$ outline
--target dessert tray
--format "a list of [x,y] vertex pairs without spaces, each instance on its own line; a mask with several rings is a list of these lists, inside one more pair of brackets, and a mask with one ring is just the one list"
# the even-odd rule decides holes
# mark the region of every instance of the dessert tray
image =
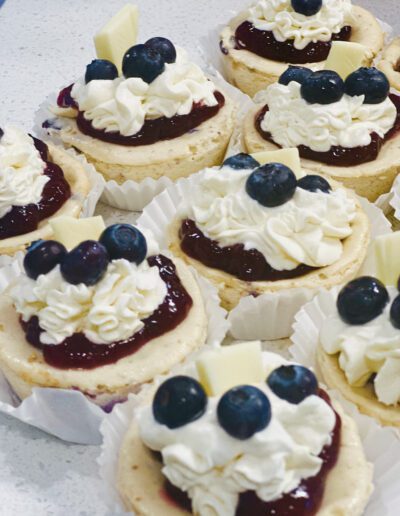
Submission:
[[198,516],[347,516],[396,516],[400,501],[400,99],[400,13],[396,0],[218,0],[153,0],[47,1],[0,0],[2,87],[0,131],[0,483],[0,515]]

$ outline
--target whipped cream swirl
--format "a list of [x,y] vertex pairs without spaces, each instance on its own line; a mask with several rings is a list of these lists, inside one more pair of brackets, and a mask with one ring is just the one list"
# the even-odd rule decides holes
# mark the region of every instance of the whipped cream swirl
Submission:
[[142,321],[153,313],[164,300],[167,293],[166,285],[161,278],[157,267],[150,267],[146,260],[138,266],[124,259],[119,259],[110,263],[103,279],[94,286],[88,286],[84,284],[72,285],[64,280],[58,266],[46,275],[40,275],[35,281],[23,275],[11,292],[16,310],[25,322],[34,316],[38,317],[40,326],[43,331],[40,338],[43,344],[57,345],[75,333],[82,332],[92,343],[105,344],[126,340],[141,329],[144,325]]
[[310,104],[301,97],[301,85],[293,80],[288,86],[277,83],[269,86],[263,97],[263,101],[268,105],[269,109],[261,123],[261,130],[271,133],[274,142],[284,148],[295,147],[304,145],[317,152],[328,152],[332,146],[339,146],[349,148],[368,146],[372,142],[371,133],[377,133],[382,139],[387,132],[393,128],[397,115],[396,107],[389,98],[379,104],[363,104],[364,96],[358,96],[352,97],[345,94],[340,101],[328,105],[316,104]]
[[72,97],[78,104],[79,110],[84,112],[84,117],[92,122],[94,128],[109,132],[116,131],[125,136],[136,135],[142,128],[146,119],[153,119],[161,117],[171,118],[176,115],[186,115],[190,113],[194,104],[199,103],[210,107],[218,105],[215,95],[215,85],[205,75],[197,65],[189,61],[185,51],[178,49],[176,63],[165,64],[165,70],[152,83],[148,84],[140,78],[129,78],[119,77],[113,80],[98,80],[90,81],[87,85],[83,79],[75,83],[71,92]]
[[366,385],[373,374],[376,374],[373,383],[376,395],[379,401],[387,405],[395,405],[400,402],[400,330],[391,325],[390,316],[390,310],[391,304],[398,293],[394,287],[388,287],[391,299],[382,314],[364,325],[349,325],[341,319],[335,307],[331,306],[335,312],[324,321],[320,331],[320,341],[325,352],[332,355],[338,354],[339,367],[343,370],[350,385],[354,387],[362,387]]
[[[138,418],[141,439],[150,449],[161,452],[163,463],[162,472],[170,482],[189,495],[192,501],[193,513],[202,516],[234,516],[240,493],[250,490],[255,492],[260,499],[267,502],[276,500],[297,487],[302,480],[317,475],[321,468],[322,460],[318,457],[324,446],[331,444],[335,420],[335,415],[331,407],[318,396],[310,396],[298,405],[291,404],[275,396],[265,383],[256,385],[269,397],[272,409],[271,422],[265,429],[246,440],[238,440],[227,434],[219,424],[216,413],[219,397],[209,397],[206,413],[201,418],[180,428],[172,430],[155,421],[151,407],[144,407],[138,410]],[[264,352],[263,357],[266,378],[272,370],[287,362],[276,354]],[[184,373],[197,378],[195,367],[191,364]]]
[[248,19],[257,29],[265,31],[272,31],[274,36],[277,41],[282,42],[289,40],[293,40],[294,47],[299,50],[304,49],[309,43],[321,41],[326,42],[332,40],[332,35],[340,32],[343,27],[351,21],[351,0],[323,0],[323,4],[321,10],[316,14],[312,16],[306,16],[295,11],[291,4],[291,0],[259,0],[254,6],[249,9]]
[[30,204],[37,204],[41,200],[44,187],[49,180],[49,176],[43,175],[46,165],[35,146],[32,138],[21,130],[14,128],[6,128],[3,135],[0,140],[0,218],[4,216],[11,211],[13,206],[24,206]]
[[352,225],[356,212],[356,206],[354,200],[348,197],[345,190],[340,188],[328,194],[320,192],[314,193],[298,188],[290,201],[278,207],[268,208],[263,206],[248,195],[245,189],[245,185],[250,172],[235,170],[225,166],[222,170],[207,169],[194,178],[190,189],[186,193],[179,210],[180,217],[194,220],[198,228],[209,238],[217,241],[222,247],[242,243],[246,250],[256,249],[263,254],[268,264],[276,270],[292,270],[303,264],[313,267],[324,267],[332,264],[341,258],[343,250],[342,241],[352,234]]

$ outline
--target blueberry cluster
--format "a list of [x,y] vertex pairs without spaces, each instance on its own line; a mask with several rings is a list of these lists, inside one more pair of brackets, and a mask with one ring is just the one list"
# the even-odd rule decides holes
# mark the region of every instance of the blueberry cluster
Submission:
[[[164,70],[166,63],[172,63],[176,61],[176,50],[172,42],[166,38],[160,37],[155,37],[150,39],[146,43],[136,45],[127,50],[123,58],[122,67],[123,73],[126,78],[135,77],[142,78],[145,82],[150,83],[156,79]],[[118,71],[115,65],[108,60],[100,59],[95,59],[86,67],[85,82],[88,83],[93,80],[112,80],[118,77]]]
[[246,183],[246,191],[250,197],[266,207],[277,207],[289,201],[293,196],[297,187],[313,192],[330,193],[331,187],[327,180],[317,175],[308,175],[298,181],[295,175],[291,169],[280,163],[269,163],[261,166],[252,156],[242,153],[230,157],[223,163],[223,167],[227,166],[236,170],[253,170]]
[[[237,439],[243,440],[251,438],[254,434],[261,431],[267,427],[271,419],[271,405],[269,399],[259,388],[248,385],[241,385],[231,389],[224,394],[219,401],[217,408],[217,416],[219,424],[228,434]],[[204,389],[198,381],[188,376],[175,376],[165,381],[158,389],[154,398],[152,407],[155,420],[171,429],[175,429],[184,426],[201,418],[207,409],[208,399]],[[292,404],[298,404],[308,397],[318,393],[318,383],[314,374],[308,369],[302,366],[294,365],[285,365],[276,369],[268,376],[266,383],[276,396]]]
[[[368,323],[382,314],[390,299],[389,294],[385,286],[378,279],[368,276],[364,276],[356,279],[348,283],[340,292],[337,301],[337,308],[340,316],[343,321],[350,325],[362,325]],[[400,329],[400,295],[394,299],[391,307],[390,314],[391,323],[395,328]]]
[[136,228],[128,224],[116,224],[105,229],[98,241],[88,240],[81,243],[69,252],[61,243],[51,240],[38,240],[30,246],[24,259],[24,266],[27,276],[36,280],[41,274],[46,274],[59,265],[62,276],[67,282],[75,285],[82,283],[89,286],[95,284],[101,280],[105,273],[110,261],[118,259],[125,259],[138,265],[145,260],[147,252],[147,244],[144,235]]
[[282,75],[279,79],[279,84],[288,85],[291,81],[295,81],[301,84],[301,94],[303,99],[312,104],[321,104],[325,105],[337,102],[346,94],[350,96],[364,96],[364,104],[378,104],[383,102],[388,96],[390,89],[390,84],[385,74],[375,68],[369,68],[363,67],[350,74],[345,81],[334,71],[325,70],[314,72],[306,68],[298,66],[290,66]]

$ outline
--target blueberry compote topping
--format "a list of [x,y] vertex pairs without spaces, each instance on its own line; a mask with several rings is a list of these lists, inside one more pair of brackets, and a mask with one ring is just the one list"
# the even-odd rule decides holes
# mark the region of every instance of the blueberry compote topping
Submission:
[[[325,446],[319,456],[322,460],[322,467],[317,475],[302,481],[296,489],[277,500],[272,502],[265,502],[258,498],[255,492],[249,491],[240,494],[238,505],[234,516],[315,516],[320,508],[324,493],[326,480],[329,473],[335,465],[339,454],[341,434],[341,419],[335,411],[336,419],[336,423],[332,433],[332,441],[330,445]],[[167,481],[166,480],[164,488],[160,494],[167,502],[177,506],[182,509],[192,513],[191,501],[187,494],[182,491]],[[322,389],[319,389],[318,396],[325,400],[330,406],[331,404],[329,397]]]
[[173,139],[181,136],[195,129],[201,124],[215,116],[225,104],[225,99],[221,92],[216,91],[214,95],[218,103],[216,106],[208,106],[201,104],[194,104],[190,113],[186,115],[176,115],[170,118],[164,117],[146,120],[141,130],[137,133],[131,136],[124,136],[117,132],[107,132],[104,130],[95,129],[90,121],[85,119],[83,111],[78,113],[77,124],[81,132],[94,138],[110,143],[127,146],[151,145],[160,141]]
[[64,176],[62,169],[55,163],[49,161],[48,150],[46,144],[35,138],[33,138],[35,146],[42,158],[46,163],[44,174],[50,178],[44,187],[41,200],[38,204],[31,204],[23,206],[13,206],[10,212],[0,219],[0,239],[4,239],[28,233],[37,229],[40,222],[57,212],[68,199],[71,195],[70,187]]
[[303,264],[299,266],[294,270],[280,271],[273,269],[267,262],[263,254],[256,249],[246,250],[243,244],[237,244],[230,246],[220,247],[219,243],[206,237],[193,220],[186,219],[182,222],[179,234],[181,247],[185,254],[199,261],[209,267],[223,271],[245,281],[276,281],[294,278],[302,276],[316,269]]
[[115,362],[122,358],[134,353],[151,340],[173,330],[185,319],[192,305],[192,299],[183,286],[176,272],[175,264],[163,255],[158,255],[148,258],[149,265],[158,267],[162,279],[165,283],[167,288],[167,294],[162,304],[156,309],[154,313],[144,320],[144,327],[127,340],[110,344],[95,344],[88,340],[83,333],[77,333],[67,339],[59,345],[43,345],[40,341],[40,335],[42,331],[39,325],[37,317],[33,317],[26,323],[20,321],[25,332],[27,341],[32,345],[42,350],[44,359],[49,365],[62,369],[77,368],[90,369]]
[[[302,158],[316,161],[334,166],[341,166],[345,167],[354,166],[373,161],[378,157],[383,145],[400,131],[400,96],[391,93],[389,97],[396,107],[397,111],[397,117],[393,128],[382,138],[376,133],[371,134],[372,141],[368,146],[349,148],[338,146],[332,146],[330,150],[326,152],[317,152],[306,146],[302,145],[298,146],[299,153]],[[265,132],[261,127],[262,122],[269,109],[267,105],[256,115],[255,124],[256,129],[263,139],[277,145],[269,132]]]
[[326,60],[330,51],[332,41],[349,41],[351,36],[352,30],[350,26],[346,26],[338,33],[333,35],[331,41],[325,42],[319,41],[310,43],[302,50],[296,49],[294,45],[294,40],[287,40],[283,42],[276,41],[272,31],[265,31],[257,29],[250,21],[244,21],[236,30],[235,34],[236,50],[247,50],[262,57],[276,61],[294,64],[303,64],[323,61]]

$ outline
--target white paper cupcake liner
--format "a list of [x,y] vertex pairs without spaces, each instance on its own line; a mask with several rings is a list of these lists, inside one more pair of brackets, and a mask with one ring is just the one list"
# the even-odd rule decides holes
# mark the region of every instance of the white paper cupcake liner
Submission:
[[[392,429],[380,427],[374,420],[357,412],[351,404],[340,401],[344,409],[356,422],[367,458],[374,465],[374,491],[363,516],[397,516],[400,499],[400,494],[398,488],[398,480],[400,473],[400,443]],[[103,481],[103,496],[110,509],[111,513],[117,515],[133,514],[124,510],[123,506],[116,487],[116,483],[119,454],[123,439],[134,419],[136,409],[143,401],[143,397],[133,396],[124,404],[116,407],[112,414],[105,419],[101,426],[101,432],[103,436],[103,442],[98,460],[100,475]]]
[[71,148],[72,149],[65,149],[67,153],[71,154],[77,161],[79,161],[84,168],[88,176],[90,183],[90,190],[83,202],[80,218],[90,217],[94,214],[99,201],[102,195],[105,185],[105,181],[102,175],[97,172],[94,166],[88,163],[84,155],[80,154],[76,150]]
[[[231,336],[239,340],[273,340],[286,338],[290,336],[294,317],[300,308],[316,294],[317,290],[302,288],[298,288],[274,293],[269,293],[254,297],[249,296],[242,299],[237,306],[228,315]],[[185,197],[185,193],[191,189],[194,181],[199,179],[201,172],[194,177],[181,180],[160,194],[147,206],[138,220],[138,226],[151,231],[161,249],[168,249],[167,239],[168,227],[177,215],[180,203]],[[391,231],[391,226],[379,208],[362,198],[358,198],[371,223],[371,239]],[[371,265],[368,259],[363,267],[370,269]]]
[[[63,440],[75,443],[96,445],[101,443],[101,436],[99,430],[100,425],[106,414],[100,407],[92,402],[79,391],[61,389],[39,388],[34,389],[32,395],[21,402],[12,390],[0,371],[0,412],[4,413],[47,432]],[[193,271],[198,281],[205,305],[208,321],[207,339],[205,345],[214,347],[219,345],[223,340],[228,330],[228,324],[226,320],[226,311],[220,306],[220,302],[216,288],[206,280],[198,276],[197,272]],[[7,273],[0,269],[0,289],[3,282],[3,276]]]
[[[115,180],[105,181],[105,183],[101,198],[102,202],[118,209],[129,211],[142,211],[147,204],[156,196],[169,186],[175,183],[167,177],[162,177],[158,179],[146,178],[139,182],[128,180],[119,185]],[[51,106],[55,106],[57,101],[57,93],[51,93],[44,101],[39,108],[35,115],[34,126],[34,131],[37,136],[45,140],[49,140],[58,145],[65,146],[59,136],[59,130],[72,122],[67,118],[57,117],[51,110]],[[245,102],[249,101],[248,97],[225,81],[225,80],[212,66],[201,64],[205,72],[212,80],[217,87],[223,91],[239,106],[243,106]],[[50,127],[44,128],[42,124],[46,121],[50,121]]]
[[395,180],[392,187],[388,200],[389,207],[393,209],[394,211],[394,215],[397,220],[400,220],[400,175],[398,175]]

